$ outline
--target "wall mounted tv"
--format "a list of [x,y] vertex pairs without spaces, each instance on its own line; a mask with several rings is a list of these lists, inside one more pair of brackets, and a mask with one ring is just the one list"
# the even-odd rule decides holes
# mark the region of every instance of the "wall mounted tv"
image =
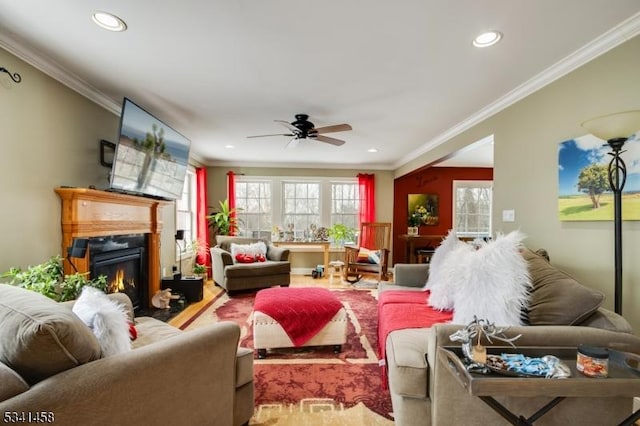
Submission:
[[189,157],[190,141],[185,137],[128,99],[124,98],[120,122],[119,137],[114,158],[109,187],[113,190],[172,200],[181,198]]

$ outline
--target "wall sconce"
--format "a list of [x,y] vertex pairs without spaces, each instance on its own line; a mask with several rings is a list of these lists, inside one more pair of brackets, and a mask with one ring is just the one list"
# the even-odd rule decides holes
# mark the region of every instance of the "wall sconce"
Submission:
[[615,261],[615,282],[614,309],[617,314],[622,314],[622,192],[626,181],[627,173],[626,165],[620,155],[624,152],[622,149],[625,143],[632,134],[640,129],[640,110],[611,114],[586,121],[581,125],[595,136],[601,139],[606,140],[612,151],[608,153],[612,158],[608,167],[608,177],[610,188],[614,195],[614,227],[615,249],[614,253]]
[[3,72],[8,74],[12,80],[16,83],[20,83],[22,79],[21,80],[21,76],[17,73],[13,73],[13,74],[3,67],[0,67],[0,72]]
[[78,273],[77,268],[71,259],[74,258],[83,258],[86,256],[86,252],[88,245],[89,239],[83,238],[76,238],[78,239],[73,239],[72,246],[67,248],[67,255],[66,259],[71,265],[76,273]]
[[180,229],[176,230],[175,238],[176,244],[178,248],[179,254],[179,272],[175,272],[175,269],[174,272],[174,280],[181,280],[182,276],[181,270],[182,260],[182,250],[183,250],[179,242],[180,241],[184,240],[184,230]]

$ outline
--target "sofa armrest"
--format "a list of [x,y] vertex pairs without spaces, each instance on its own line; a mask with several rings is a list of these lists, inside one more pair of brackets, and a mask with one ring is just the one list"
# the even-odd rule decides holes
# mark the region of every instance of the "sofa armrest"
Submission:
[[429,264],[394,264],[394,280],[397,285],[412,287],[423,287],[427,280],[429,273]]
[[210,424],[213,418],[217,424],[232,425],[233,421],[235,366],[240,331],[238,325],[228,322],[223,322],[186,332],[126,353],[105,358],[84,364],[43,380],[21,394],[0,403],[0,412],[46,410],[55,414],[55,424],[102,425],[106,422],[110,424],[183,424],[186,418],[193,424]]
[[603,308],[599,308],[596,312],[578,325],[582,326],[598,328],[607,330],[633,334],[633,329],[629,322],[622,316],[612,311]]
[[267,247],[267,251],[266,256],[268,260],[275,261],[288,261],[290,252],[289,248],[279,247],[270,244]]

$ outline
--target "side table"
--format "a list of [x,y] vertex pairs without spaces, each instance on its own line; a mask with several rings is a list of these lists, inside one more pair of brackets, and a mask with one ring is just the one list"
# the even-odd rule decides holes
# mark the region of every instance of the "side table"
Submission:
[[[439,347],[437,357],[442,364],[457,380],[460,385],[471,395],[476,396],[513,425],[522,426],[529,426],[567,397],[583,397],[626,396],[632,398],[640,394],[640,377],[630,369],[623,366],[609,363],[609,377],[605,379],[588,378],[576,370],[576,348],[560,347],[520,347],[516,349],[505,347],[487,347],[488,353],[499,354],[503,352],[512,353],[521,353],[527,356],[536,357],[547,355],[555,355],[571,369],[571,377],[563,379],[552,379],[502,376],[494,373],[486,375],[471,373],[467,371],[461,359],[462,355],[460,347]],[[546,396],[554,398],[530,417],[518,416],[496,400],[497,396],[532,397]],[[640,416],[640,409],[618,424],[622,426],[631,426]]]
[[188,303],[192,303],[200,301],[203,299],[203,278],[195,276],[182,276],[182,278],[177,280],[172,277],[164,277],[161,281],[161,289],[165,289],[169,288],[174,292],[179,292],[184,294],[185,298]]

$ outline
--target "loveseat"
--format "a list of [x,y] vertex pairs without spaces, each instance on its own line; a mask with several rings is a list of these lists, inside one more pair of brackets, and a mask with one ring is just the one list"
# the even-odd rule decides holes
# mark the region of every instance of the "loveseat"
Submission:
[[[224,236],[216,236],[216,245],[210,249],[212,260],[212,271],[214,282],[225,289],[230,293],[242,290],[257,289],[275,286],[289,286],[291,268],[289,260],[289,249],[276,247],[266,240],[242,237]],[[237,261],[232,254],[232,244],[242,247],[246,247],[259,242],[263,242],[266,248],[265,261],[259,261],[244,263]]]
[[[453,324],[436,324],[429,327],[398,329],[387,334],[385,345],[385,359],[388,383],[391,395],[396,426],[425,425],[443,426],[454,425],[507,425],[506,421],[477,397],[469,394],[437,356],[438,348],[444,346],[460,346],[460,342],[452,342],[448,337],[463,326]],[[640,338],[634,336],[630,324],[622,317],[600,306],[605,297],[600,293],[582,286],[570,276],[556,268],[542,256],[525,248],[523,255],[527,262],[533,287],[529,312],[530,325],[509,327],[505,333],[509,336],[523,335],[516,341],[516,346],[562,346],[575,347],[580,344],[612,347],[629,352],[640,353]],[[603,395],[603,398],[567,398],[535,422],[536,425],[600,425],[618,424],[632,413],[632,398]],[[395,264],[394,283],[381,283],[379,289],[381,301],[385,292],[395,290],[422,291],[429,274],[429,264]],[[530,416],[552,399],[548,397],[542,398],[502,397],[496,399],[516,414]],[[385,323],[385,310],[379,311],[379,323]]]
[[[136,340],[132,342],[132,351],[101,358],[99,344],[89,328],[71,311],[73,302],[58,303],[37,293],[0,283],[0,410],[6,423],[27,423],[25,416],[31,416],[33,423],[52,423],[58,425],[207,425],[234,426],[248,423],[254,410],[253,381],[253,354],[251,350],[238,347],[240,331],[236,323],[224,322],[185,332],[150,317],[135,317]],[[133,310],[129,298],[122,293],[108,296],[124,305],[131,319]]]

